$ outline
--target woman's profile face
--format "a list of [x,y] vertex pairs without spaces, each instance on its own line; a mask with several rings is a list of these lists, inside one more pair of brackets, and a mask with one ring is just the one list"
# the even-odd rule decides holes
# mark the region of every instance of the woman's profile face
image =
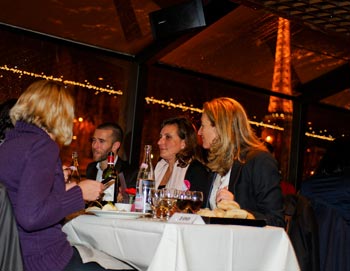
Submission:
[[169,162],[177,160],[176,159],[176,154],[180,152],[180,150],[184,148],[186,144],[185,145],[185,140],[181,139],[178,135],[178,129],[177,125],[173,124],[168,124],[170,125],[166,125],[161,129],[160,136],[160,137],[157,143],[160,151],[160,157],[164,159]]
[[210,149],[212,143],[214,139],[218,136],[216,127],[212,126],[210,121],[208,117],[205,113],[203,113],[201,119],[201,126],[198,132],[198,135],[201,136],[203,144],[203,148],[206,149]]

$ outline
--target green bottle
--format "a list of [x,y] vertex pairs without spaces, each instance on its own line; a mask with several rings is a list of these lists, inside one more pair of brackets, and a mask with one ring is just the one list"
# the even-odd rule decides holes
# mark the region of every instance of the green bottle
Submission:
[[119,180],[118,173],[115,168],[114,161],[114,154],[112,151],[108,153],[107,162],[107,168],[103,171],[102,178],[103,179],[102,182],[105,186],[107,188],[112,185],[114,184],[114,190],[113,203],[116,203],[117,201],[119,190]]

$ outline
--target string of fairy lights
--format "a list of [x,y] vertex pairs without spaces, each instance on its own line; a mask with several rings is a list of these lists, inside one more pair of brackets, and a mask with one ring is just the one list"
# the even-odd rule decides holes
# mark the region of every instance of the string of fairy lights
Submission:
[[[90,84],[86,79],[83,83],[70,80],[63,79],[63,76],[59,77],[55,77],[51,75],[47,75],[43,73],[40,74],[19,69],[15,66],[16,67],[10,67],[6,65],[0,66],[0,70],[11,72],[18,75],[20,79],[23,76],[27,76],[60,82],[66,85],[76,86],[89,89],[90,90],[94,90],[96,95],[100,93],[106,93],[112,95],[123,95],[123,91],[119,90],[114,90],[113,87],[107,85],[106,87],[100,87]],[[186,105],[186,103],[175,103],[172,98],[168,101],[157,99],[153,97],[145,97],[146,104],[157,104],[162,107],[166,107],[169,109],[179,109],[183,111],[188,111],[191,113],[201,113],[203,109],[196,108],[192,105]],[[250,121],[251,124],[259,127],[263,127],[276,130],[282,131],[285,129],[279,126],[262,122],[254,121]],[[336,140],[330,135],[328,136],[317,134],[313,131],[309,132],[306,132],[305,135],[311,137],[331,141]]]
[[[179,109],[183,111],[188,111],[191,113],[197,112],[200,113],[204,110],[197,108],[193,107],[193,105],[188,106],[184,103],[177,103],[179,104],[174,103],[172,98],[170,101],[168,101],[156,99],[153,97],[146,97],[145,99],[148,105],[149,104],[157,104],[163,106],[161,107],[166,107],[169,109]],[[284,131],[284,128],[277,125],[272,124],[268,124],[263,122],[254,121],[250,120],[250,124],[254,125],[258,127],[263,127],[275,130]],[[316,134],[315,132],[306,132],[305,135],[309,137],[312,137],[324,140],[333,141],[336,139],[330,135],[328,136]]]
[[107,93],[111,95],[123,95],[123,92],[120,90],[114,90],[111,86],[103,87],[99,87],[91,84],[86,80],[85,79],[84,83],[78,82],[71,80],[67,80],[63,79],[63,76],[59,77],[55,77],[51,75],[45,75],[44,73],[40,73],[40,74],[23,70],[19,69],[16,67],[9,67],[6,65],[2,65],[4,66],[0,66],[0,70],[1,70],[14,73],[14,74],[18,74],[19,78],[23,76],[28,76],[36,78],[38,78],[60,82],[66,85],[76,86],[89,89],[91,90],[95,90],[95,94],[102,93]]
[[148,104],[152,103],[153,104],[158,104],[162,106],[163,107],[168,107],[168,109],[180,109],[183,111],[190,111],[190,113],[192,113],[196,112],[201,113],[202,111],[203,110],[196,108],[192,106],[194,105],[186,106],[186,103],[176,104],[176,102],[175,104],[171,98],[170,101],[159,100],[152,97],[146,97],[145,99],[147,103]]

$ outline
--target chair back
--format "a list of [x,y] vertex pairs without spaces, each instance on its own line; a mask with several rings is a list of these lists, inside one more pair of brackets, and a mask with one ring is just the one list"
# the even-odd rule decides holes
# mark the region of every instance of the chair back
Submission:
[[17,226],[10,201],[8,197],[6,187],[0,182],[0,271],[24,271],[23,265],[22,256],[21,252]]
[[319,248],[319,243],[318,224],[312,207],[310,202],[305,196],[291,194],[284,196],[285,218],[286,225],[285,229],[290,238],[292,244],[294,248],[300,267],[302,271],[320,271]]
[[339,209],[344,207],[344,210],[349,210],[348,207],[333,206],[324,201],[316,199],[311,200],[319,226],[320,246],[320,271],[337,271],[350,270],[350,259],[349,255],[350,251],[350,224],[348,220],[346,220]]

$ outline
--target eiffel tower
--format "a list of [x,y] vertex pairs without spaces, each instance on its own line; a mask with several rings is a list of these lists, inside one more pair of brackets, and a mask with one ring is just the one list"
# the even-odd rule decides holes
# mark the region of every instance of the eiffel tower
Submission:
[[[275,130],[267,130],[263,131],[263,139],[268,135],[273,139],[274,154],[280,163],[280,168],[282,176],[282,180],[287,180],[288,172],[291,136],[291,127],[293,108],[292,100],[288,100],[274,96],[270,96],[268,110],[269,114],[265,116],[264,120],[284,128],[283,132]],[[278,25],[275,58],[274,71],[273,76],[272,87],[272,91],[292,95],[291,76],[291,59],[290,36],[290,23],[287,19],[279,18]]]

